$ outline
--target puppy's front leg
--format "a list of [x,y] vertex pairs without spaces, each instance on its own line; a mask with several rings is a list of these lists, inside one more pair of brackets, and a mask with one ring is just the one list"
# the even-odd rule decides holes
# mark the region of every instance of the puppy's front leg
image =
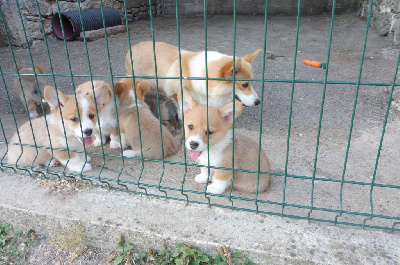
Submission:
[[[120,148],[120,141],[119,134],[117,129],[115,129],[113,133],[110,136],[110,148],[114,148],[115,149]],[[128,141],[127,141],[125,133],[121,130],[121,141],[122,147],[123,149],[128,147],[129,145]]]
[[87,163],[87,162],[91,160],[89,156],[88,155],[85,163],[85,158],[83,154],[80,153],[70,152],[69,159],[68,158],[68,153],[67,151],[63,151],[55,150],[54,155],[59,162],[60,160],[60,164],[67,165],[67,167],[70,171],[79,172],[84,172],[92,170],[91,164]]
[[94,146],[101,146],[102,142],[104,146],[105,142],[106,144],[106,137],[104,133],[103,132],[100,138],[100,131],[96,131],[95,134],[95,141],[93,143]]
[[[201,183],[207,183],[208,175],[208,168],[204,167],[202,167],[200,168],[201,172],[200,174],[196,175],[195,180],[196,182]],[[213,180],[212,179],[213,173],[214,175],[214,170],[212,169],[210,169],[210,176],[209,181]]]
[[37,118],[38,116],[37,110],[36,107],[36,103],[34,101],[30,101],[27,103],[28,109],[28,111],[31,119]]
[[215,174],[214,175],[212,184],[208,185],[207,190],[208,193],[217,194],[222,194],[229,185],[230,185],[231,181],[231,176],[232,172],[225,170],[215,170]]

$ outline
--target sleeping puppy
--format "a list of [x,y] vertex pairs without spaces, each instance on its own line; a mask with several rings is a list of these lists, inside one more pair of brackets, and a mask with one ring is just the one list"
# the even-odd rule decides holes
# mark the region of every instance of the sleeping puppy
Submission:
[[[141,157],[141,149],[140,140],[142,145],[143,157],[153,159],[162,159],[162,146],[164,150],[164,158],[173,155],[178,149],[179,145],[177,140],[172,135],[165,126],[162,125],[162,140],[161,142],[160,126],[159,121],[151,112],[148,106],[144,101],[145,94],[146,94],[150,87],[149,82],[136,80],[134,87],[133,79],[129,78],[125,78],[114,84],[115,93],[119,100],[118,113],[120,130],[124,137],[120,136],[133,150],[124,150],[123,155],[127,157]],[[140,135],[139,132],[139,124],[137,116],[139,116],[140,126]],[[136,93],[133,91],[136,87]],[[138,100],[136,104],[135,98]]]
[[[207,51],[208,78],[232,78],[235,71],[235,79],[253,79],[253,73],[251,64],[253,60],[262,50],[260,49],[242,57],[236,57],[235,64],[235,69],[233,63],[233,57],[214,51]],[[155,48],[157,63],[157,75],[161,77],[180,77],[180,67],[177,47],[161,42],[155,42]],[[131,47],[132,53],[132,62],[135,74],[139,76],[155,76],[155,69],[153,57],[153,43],[148,41],[137,44]],[[183,77],[197,77],[205,79],[206,75],[205,52],[201,51],[196,52],[181,50],[182,74]],[[209,106],[220,107],[224,106],[233,100],[233,81],[225,80],[208,80],[208,102]],[[254,90],[251,81],[235,81],[235,97],[246,106],[253,106],[261,103],[257,94]],[[192,96],[195,100],[201,104],[206,104],[207,100],[206,94],[207,86],[206,80],[194,80],[182,79],[183,86]],[[171,97],[181,93],[180,79],[159,79],[159,86],[167,96]],[[125,62],[128,75],[132,74],[132,70],[130,56],[130,52],[128,51]],[[155,84],[154,78],[151,82]]]

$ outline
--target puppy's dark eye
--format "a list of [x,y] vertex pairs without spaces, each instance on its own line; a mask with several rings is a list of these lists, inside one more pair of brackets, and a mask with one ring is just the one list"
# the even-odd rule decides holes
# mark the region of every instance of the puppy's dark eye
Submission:
[[188,129],[191,130],[193,130],[193,125],[188,125]]
[[93,114],[89,114],[89,118],[92,119],[94,118],[94,115]]
[[249,84],[247,83],[246,83],[242,84],[243,89],[244,88],[247,88]]
[[[208,131],[208,135],[214,134],[213,133],[213,131]],[[205,132],[206,134],[207,136],[207,132]]]
[[178,122],[179,118],[178,114],[177,113],[175,116],[175,120],[177,120]]
[[71,119],[71,121],[76,122],[78,122],[78,118],[75,117]]
[[38,94],[38,90],[36,88],[33,92],[34,94]]

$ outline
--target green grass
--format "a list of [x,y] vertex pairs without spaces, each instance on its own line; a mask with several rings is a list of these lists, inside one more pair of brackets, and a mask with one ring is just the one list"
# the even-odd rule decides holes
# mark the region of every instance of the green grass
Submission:
[[116,265],[141,264],[168,265],[203,265],[207,264],[218,265],[232,265],[236,264],[251,265],[255,264],[244,257],[243,253],[232,253],[228,247],[223,246],[219,249],[219,253],[213,257],[206,254],[197,249],[192,246],[181,243],[176,244],[176,248],[167,247],[164,243],[163,249],[160,252],[149,248],[147,252],[135,253],[133,245],[125,241],[125,240],[122,234],[121,236],[117,251],[109,257],[109,263]]
[[31,229],[24,233],[24,232],[18,229],[14,229],[11,224],[6,223],[4,224],[0,224],[0,264],[24,264],[26,259],[27,250],[30,246],[36,242],[37,235],[36,235],[35,231]]

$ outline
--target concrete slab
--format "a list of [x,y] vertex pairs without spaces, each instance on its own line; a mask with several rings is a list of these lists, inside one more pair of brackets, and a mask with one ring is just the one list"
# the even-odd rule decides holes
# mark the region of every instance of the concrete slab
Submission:
[[210,254],[216,252],[221,245],[228,245],[234,251],[240,251],[259,264],[400,264],[400,235],[374,230],[366,230],[320,224],[304,221],[230,210],[191,204],[187,206],[183,203],[167,200],[135,195],[95,188],[87,188],[83,185],[68,189],[61,187],[55,190],[53,185],[29,177],[7,174],[0,174],[0,222],[10,222],[22,229],[35,229],[38,233],[50,236],[57,228],[75,225],[77,221],[82,221],[85,235],[89,240],[89,245],[105,249],[115,249],[120,234],[124,234],[129,242],[133,242],[138,250],[146,250],[146,246],[161,249],[164,241],[173,244],[179,242],[191,243]]

